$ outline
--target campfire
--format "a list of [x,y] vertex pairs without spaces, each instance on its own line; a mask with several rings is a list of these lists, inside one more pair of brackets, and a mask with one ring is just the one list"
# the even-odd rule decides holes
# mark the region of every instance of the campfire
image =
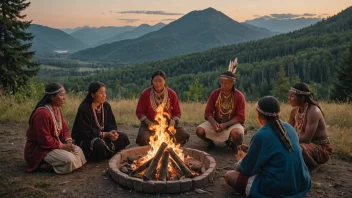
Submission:
[[157,110],[156,123],[149,128],[155,133],[150,138],[150,145],[141,147],[134,147],[123,150],[112,157],[109,163],[109,173],[112,179],[121,185],[125,187],[145,193],[175,193],[186,192],[196,188],[200,188],[213,182],[216,168],[216,162],[209,154],[195,149],[185,148],[180,148],[180,145],[176,143],[175,135],[176,131],[173,127],[169,127],[170,116],[163,112],[163,106],[159,106]]
[[133,177],[141,178],[145,181],[151,180],[166,181],[171,181],[186,178],[192,178],[201,174],[202,168],[202,162],[198,161],[191,157],[185,157],[181,149],[179,144],[176,143],[175,135],[176,131],[173,126],[169,127],[170,115],[163,111],[165,105],[160,105],[156,111],[156,123],[149,128],[155,133],[150,138],[150,143],[151,147],[146,156],[142,157],[143,156],[128,157],[128,159],[122,162],[121,171]]

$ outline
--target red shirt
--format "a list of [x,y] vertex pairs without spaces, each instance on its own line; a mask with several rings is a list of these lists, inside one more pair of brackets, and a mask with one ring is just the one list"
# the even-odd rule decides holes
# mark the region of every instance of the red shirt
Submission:
[[[241,92],[236,89],[235,90],[235,95],[234,99],[235,103],[234,109],[232,111],[230,116],[230,120],[234,119],[239,123],[244,123],[245,119],[245,108],[246,102],[244,96]],[[220,115],[219,106],[217,106],[216,102],[220,94],[221,89],[216,89],[216,90],[212,92],[208,100],[204,116],[206,120],[208,116],[212,116],[217,120],[221,120]]]
[[[152,92],[152,87],[149,87],[143,91],[139,98],[138,105],[137,103],[136,116],[137,116],[139,120],[141,120],[145,117],[151,121],[154,121],[155,115],[156,115],[154,110],[151,104],[150,96],[151,90]],[[178,118],[178,120],[181,116],[181,113],[179,101],[176,92],[169,88],[167,88],[168,96],[168,101],[170,105],[167,111],[172,118]]]
[[58,149],[61,143],[60,140],[64,141],[71,138],[68,127],[67,127],[66,123],[63,118],[60,109],[60,113],[62,122],[62,130],[60,131],[59,138],[56,135],[56,130],[54,122],[50,113],[48,109],[42,108],[38,108],[34,113],[30,121],[30,125],[28,129],[26,134],[27,140],[25,145],[24,154],[25,161],[27,162],[28,166],[26,169],[27,172],[31,172],[35,170],[47,154],[49,152],[55,149]]

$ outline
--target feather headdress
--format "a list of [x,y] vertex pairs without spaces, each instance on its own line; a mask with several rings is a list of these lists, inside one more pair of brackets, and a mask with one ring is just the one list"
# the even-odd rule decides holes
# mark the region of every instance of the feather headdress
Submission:
[[234,61],[230,61],[228,69],[229,70],[225,72],[220,75],[220,78],[225,79],[230,79],[236,81],[236,79],[234,75],[236,73],[238,61],[237,56]]
[[233,74],[235,74],[237,69],[237,67],[238,61],[237,56],[234,61],[230,61],[228,71],[229,71]]

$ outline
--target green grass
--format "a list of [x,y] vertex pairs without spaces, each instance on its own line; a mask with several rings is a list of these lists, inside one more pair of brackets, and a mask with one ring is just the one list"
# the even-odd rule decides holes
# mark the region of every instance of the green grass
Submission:
[[[322,102],[320,104],[324,112],[328,130],[328,133],[333,144],[333,151],[340,156],[351,156],[352,150],[352,110],[352,104],[343,104]],[[37,101],[33,99],[28,99],[21,102],[2,96],[0,106],[0,121],[5,122],[11,121],[12,122],[26,123]],[[135,112],[137,100],[109,100],[116,118],[118,124],[129,124],[137,127],[139,125],[139,121],[136,117]],[[185,102],[181,102],[181,108],[182,112],[181,123],[189,125],[198,125],[204,121],[204,115],[205,103]],[[72,126],[77,110],[82,98],[75,96],[67,96],[66,102],[63,108],[62,107],[64,117],[70,128]],[[259,128],[255,116],[255,103],[249,102],[246,106],[246,126],[250,131],[252,133]],[[281,118],[286,121],[288,120],[291,107],[287,104],[281,104]]]

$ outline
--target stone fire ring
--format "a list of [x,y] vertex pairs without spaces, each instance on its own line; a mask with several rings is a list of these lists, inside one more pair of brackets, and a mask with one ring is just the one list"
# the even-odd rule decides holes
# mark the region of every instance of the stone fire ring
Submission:
[[180,180],[174,181],[144,181],[139,178],[131,177],[124,173],[119,170],[121,162],[127,159],[127,156],[145,156],[151,147],[149,145],[147,146],[130,148],[122,151],[113,156],[109,162],[109,173],[111,178],[118,183],[123,186],[132,189],[145,193],[154,193],[158,194],[167,193],[180,193],[192,190],[196,188],[200,188],[204,186],[213,182],[216,168],[216,163],[213,157],[212,157],[207,153],[194,149],[187,148],[183,148],[183,153],[196,159],[203,163],[206,170],[203,174],[194,178],[188,178]]

